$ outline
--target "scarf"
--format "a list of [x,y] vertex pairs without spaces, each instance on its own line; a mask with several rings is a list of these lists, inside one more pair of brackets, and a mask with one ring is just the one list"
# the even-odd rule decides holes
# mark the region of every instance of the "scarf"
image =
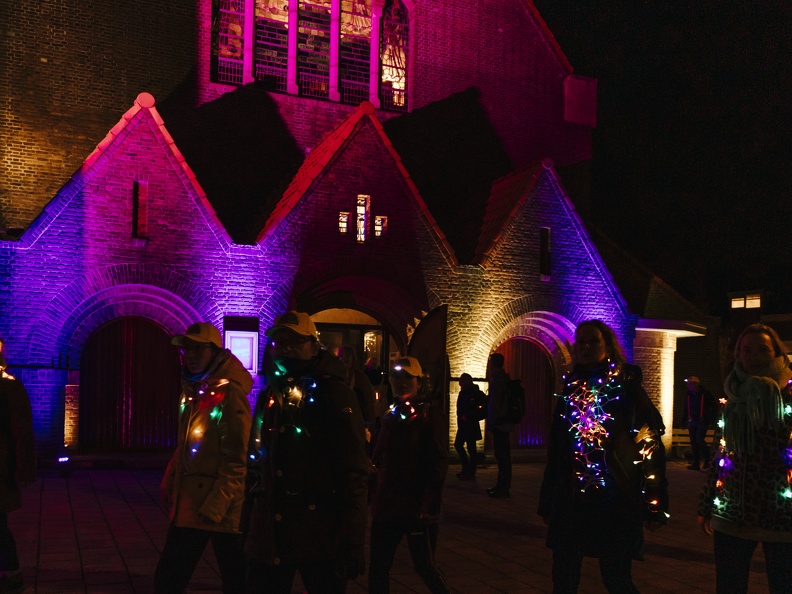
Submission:
[[734,450],[741,454],[751,455],[755,453],[758,435],[767,431],[778,432],[784,428],[784,406],[781,391],[792,380],[792,374],[787,357],[783,355],[775,358],[771,364],[757,376],[748,375],[737,360],[723,387],[729,399],[724,412],[724,434],[727,450]]

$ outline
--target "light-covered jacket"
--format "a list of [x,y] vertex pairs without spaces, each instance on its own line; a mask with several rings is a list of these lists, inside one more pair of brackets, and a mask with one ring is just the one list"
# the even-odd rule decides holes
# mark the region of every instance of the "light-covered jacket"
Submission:
[[236,357],[227,350],[222,350],[213,361],[204,376],[198,379],[183,379],[180,409],[177,447],[167,467],[161,486],[163,492],[171,494],[172,506],[170,512],[171,521],[175,526],[229,533],[238,532],[244,498],[247,448],[251,425],[251,414],[247,395],[252,387],[252,378]]

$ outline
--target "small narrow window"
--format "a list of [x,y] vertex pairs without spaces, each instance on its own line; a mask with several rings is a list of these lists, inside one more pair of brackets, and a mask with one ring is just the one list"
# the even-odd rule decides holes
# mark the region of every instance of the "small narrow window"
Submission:
[[132,209],[132,236],[135,238],[145,238],[148,236],[147,225],[148,187],[148,181],[135,180],[133,184]]
[[375,216],[374,225],[374,233],[375,237],[380,237],[385,234],[387,230],[388,218],[387,216]]
[[346,234],[348,231],[349,212],[339,212],[338,227],[340,233]]
[[745,299],[745,308],[761,308],[761,296],[758,294],[748,294]]
[[540,245],[539,266],[540,278],[543,280],[549,280],[551,275],[551,255],[550,232],[550,228],[540,228]]
[[356,218],[357,240],[358,243],[363,243],[366,239],[367,229],[369,218],[370,196],[366,195],[358,195],[357,200]]
[[340,48],[340,56],[341,100],[346,103],[357,104],[369,98],[370,57],[371,51],[371,0],[341,0]]
[[389,0],[384,6],[381,31],[380,55],[381,69],[380,88],[381,104],[384,109],[407,111],[407,70],[408,36],[409,22],[407,9],[404,4],[403,0]]
[[743,308],[745,307],[745,299],[742,297],[738,298],[732,298],[731,301],[731,307],[732,309]]

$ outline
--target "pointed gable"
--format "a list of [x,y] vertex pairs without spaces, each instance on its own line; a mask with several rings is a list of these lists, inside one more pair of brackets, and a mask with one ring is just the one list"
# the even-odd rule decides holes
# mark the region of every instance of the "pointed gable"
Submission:
[[[324,137],[322,141],[312,149],[278,203],[257,238],[257,243],[262,243],[274,234],[286,218],[297,206],[306,194],[308,194],[322,176],[326,174],[347,147],[357,132],[367,125],[372,128],[378,143],[384,150],[395,167],[408,195],[424,218],[451,261],[456,262],[454,252],[428,208],[410,175],[374,113],[374,106],[365,100],[360,106]],[[372,168],[371,163],[367,163],[365,169]]]
[[195,175],[181,153],[167,129],[155,106],[155,100],[150,94],[145,92],[138,95],[133,105],[88,156],[80,167],[23,235],[22,240],[27,246],[35,243],[51,224],[68,206],[74,197],[80,194],[91,178],[99,172],[112,157],[115,150],[121,147],[141,119],[147,122],[152,133],[165,152],[167,157],[173,161],[188,191],[198,198],[198,206],[207,224],[218,241],[226,248],[231,244],[231,240],[215,213]]

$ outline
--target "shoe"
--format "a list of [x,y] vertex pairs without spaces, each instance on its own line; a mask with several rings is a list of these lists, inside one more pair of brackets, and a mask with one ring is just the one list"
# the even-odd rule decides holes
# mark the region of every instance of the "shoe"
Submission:
[[494,498],[510,498],[510,492],[507,490],[494,489],[488,492],[489,497]]
[[700,469],[699,465],[693,464],[691,464],[687,466],[687,469],[690,470],[699,471]]
[[24,590],[23,576],[21,571],[13,575],[6,574],[0,577],[0,594],[21,594]]

